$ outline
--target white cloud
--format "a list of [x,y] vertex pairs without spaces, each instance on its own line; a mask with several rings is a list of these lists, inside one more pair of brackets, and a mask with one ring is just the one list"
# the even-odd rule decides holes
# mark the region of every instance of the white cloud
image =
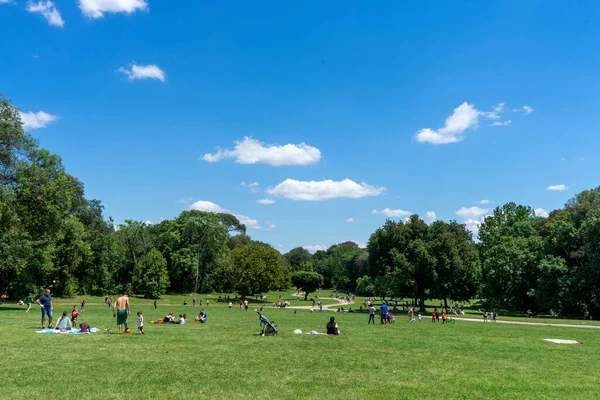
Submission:
[[427,213],[426,211],[425,218],[426,222],[430,224],[436,221],[436,215],[434,211],[428,211]]
[[23,129],[33,129],[44,128],[50,123],[56,121],[60,117],[53,115],[49,114],[43,111],[36,112],[38,113],[30,112],[25,112],[27,113],[20,112],[20,116],[23,123]]
[[260,185],[259,182],[247,183],[243,181],[242,181],[240,185],[241,186],[250,188],[251,192],[256,193],[260,191],[259,189],[258,189]]
[[322,245],[307,245],[302,247],[307,250],[311,253],[315,253],[315,252],[320,250],[324,251],[328,249],[328,246]]
[[323,180],[325,181],[300,181],[292,179],[287,179],[273,188],[268,188],[267,193],[271,195],[295,200],[312,201],[316,201],[327,200],[337,198],[360,198],[370,196],[377,196],[383,193],[387,189],[384,187],[377,187],[364,183],[359,184],[349,179],[345,179],[341,181]]
[[276,225],[268,221],[265,221],[267,225],[267,230],[275,229],[276,227]]
[[54,26],[63,27],[65,23],[61,15],[53,2],[49,0],[43,1],[39,1],[35,2],[30,0],[26,9],[29,12],[41,14],[48,22],[49,24]]
[[444,127],[436,131],[429,128],[422,129],[418,131],[415,137],[418,142],[434,144],[445,144],[457,142],[464,140],[462,134],[465,130],[470,128],[475,129],[478,125],[478,119],[480,112],[471,104],[464,102],[454,110],[453,114],[446,119]]
[[347,223],[351,223],[355,222],[355,219],[352,217],[348,218],[346,221]]
[[240,223],[244,224],[247,228],[256,230],[261,229],[261,227],[258,221],[247,216],[240,214],[232,214],[237,217],[240,222]]
[[565,161],[566,159],[566,157],[562,157],[561,160],[561,161]]
[[165,72],[156,65],[152,64],[148,65],[138,65],[134,63],[129,69],[121,67],[116,71],[123,73],[128,76],[129,80],[154,79],[160,80],[161,82],[165,82],[166,78]]
[[190,205],[190,210],[196,210],[215,213],[228,213],[233,215],[238,218],[238,220],[248,228],[253,229],[260,229],[261,227],[258,221],[247,216],[241,214],[235,213],[227,209],[223,208],[218,205],[214,203],[209,201],[199,200]]
[[446,119],[444,127],[436,130],[429,128],[425,128],[418,131],[415,136],[416,141],[422,143],[428,143],[436,145],[454,143],[464,140],[464,132],[469,129],[477,129],[479,125],[479,116],[494,121],[490,126],[507,126],[511,124],[512,120],[501,120],[501,114],[510,111],[524,111],[527,115],[534,111],[529,106],[525,106],[521,109],[508,110],[505,106],[504,101],[492,107],[492,111],[480,111],[476,109],[474,105],[465,102],[453,110],[455,111]]
[[6,4],[13,3],[13,0],[0,0],[0,4]]
[[489,209],[484,209],[474,206],[469,208],[465,207],[464,207],[456,211],[456,215],[464,219],[478,219],[484,215],[488,212],[489,212]]
[[482,223],[482,219],[475,219],[469,218],[464,221],[463,222],[468,230],[471,231],[474,237],[478,237],[479,229]]
[[155,225],[154,224],[152,221],[148,220],[144,222],[144,225],[149,226]]
[[398,209],[394,209],[386,208],[380,211],[376,210],[372,210],[372,214],[382,214],[386,216],[391,218],[394,217],[408,217],[413,214],[412,213],[412,212],[404,210]]
[[563,184],[560,184],[556,185],[552,185],[547,187],[547,190],[552,191],[563,191],[567,189],[567,188],[568,187]]
[[288,144],[280,146],[276,145],[265,145],[261,142],[250,137],[246,137],[241,141],[235,142],[234,150],[219,150],[213,154],[208,153],[204,155],[202,159],[208,162],[217,162],[227,158],[235,158],[235,163],[246,164],[251,164],[262,163],[273,166],[294,165],[299,165],[303,166],[315,163],[319,161],[321,157],[321,153],[319,149],[303,143],[297,145],[293,144]]
[[104,13],[118,13],[122,12],[127,14],[131,14],[138,10],[148,10],[148,5],[146,0],[79,0],[79,7],[85,16],[96,19],[104,17]]
[[543,217],[546,218],[550,215],[549,214],[545,209],[541,208],[536,208],[534,211],[535,215],[539,217]]
[[487,199],[483,199],[478,202],[478,204],[483,205],[487,205],[495,202]]
[[276,201],[276,200],[268,198],[263,198],[265,199],[261,199],[257,200],[257,203],[264,205],[270,205],[275,203]]

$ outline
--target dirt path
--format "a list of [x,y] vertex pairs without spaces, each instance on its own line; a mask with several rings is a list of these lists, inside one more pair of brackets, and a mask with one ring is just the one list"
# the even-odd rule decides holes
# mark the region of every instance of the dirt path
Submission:
[[[328,300],[336,300],[338,304],[333,304],[323,305],[323,311],[337,311],[337,308],[343,305],[350,305],[354,304],[354,300],[350,300],[350,302],[348,302],[336,298],[330,299],[332,298],[328,298]],[[300,309],[308,309],[306,310],[313,308],[312,306],[293,306],[291,305],[285,308]],[[305,294],[300,294],[294,293],[290,296],[297,297],[303,297],[304,295]],[[318,306],[317,305],[314,309],[318,311]]]
[[[519,325],[542,326],[551,327],[562,327],[581,328],[600,329],[600,326],[596,325],[585,325],[569,324],[555,323],[533,322],[525,322],[515,321],[501,320],[497,320],[496,323],[510,324]],[[485,322],[481,319],[467,318],[452,317],[453,319],[462,321],[477,322]],[[493,323],[492,321],[488,323]]]

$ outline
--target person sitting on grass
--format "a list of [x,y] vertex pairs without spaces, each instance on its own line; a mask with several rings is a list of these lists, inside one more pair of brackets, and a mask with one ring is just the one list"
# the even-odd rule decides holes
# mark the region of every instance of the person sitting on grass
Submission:
[[201,323],[206,323],[207,321],[207,315],[204,309],[201,309],[199,314],[198,317],[198,321]]
[[55,326],[56,331],[57,330],[62,330],[66,329],[70,330],[72,326],[70,319],[67,316],[67,312],[63,312],[61,317],[57,322]]
[[335,318],[331,316],[330,321],[326,326],[326,330],[328,335],[339,335],[340,333],[340,331],[338,325],[335,321]]
[[164,324],[175,323],[175,319],[173,315],[173,312],[169,312],[164,318],[163,321]]
[[179,315],[178,321],[175,323],[180,324],[185,324],[187,322],[186,319],[187,318],[187,314],[181,314],[183,315]]

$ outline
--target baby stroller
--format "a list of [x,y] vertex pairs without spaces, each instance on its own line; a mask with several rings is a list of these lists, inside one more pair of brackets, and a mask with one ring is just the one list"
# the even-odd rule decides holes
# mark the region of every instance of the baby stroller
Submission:
[[277,330],[277,325],[270,321],[263,315],[260,312],[256,311],[259,315],[260,322],[261,328],[261,336],[269,336],[267,335],[277,336],[278,331]]

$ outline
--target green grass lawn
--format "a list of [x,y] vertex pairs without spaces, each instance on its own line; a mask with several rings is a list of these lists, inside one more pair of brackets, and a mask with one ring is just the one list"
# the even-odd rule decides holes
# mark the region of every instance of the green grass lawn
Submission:
[[[247,313],[217,302],[210,296],[209,323],[203,325],[192,322],[184,326],[148,324],[172,310],[176,315],[186,312],[192,320],[200,307],[183,306],[183,299],[190,296],[168,296],[160,300],[156,311],[151,301],[132,298],[132,327],[135,311],[143,311],[146,322],[146,335],[97,333],[89,335],[38,335],[40,312],[36,305],[28,315],[23,308],[11,306],[0,307],[0,350],[3,357],[2,380],[2,399],[30,399],[36,397],[51,399],[119,399],[128,398],[151,399],[256,399],[435,399],[596,398],[600,363],[600,331],[589,329],[462,322],[451,325],[432,324],[428,318],[421,323],[408,323],[407,317],[399,316],[393,326],[367,325],[367,314],[346,314],[300,310],[265,308],[265,314],[279,324],[279,337],[261,337],[254,304]],[[112,313],[106,306],[89,304],[79,318],[95,327],[116,329]],[[343,335],[339,337],[295,335],[293,329],[324,331],[329,316],[335,316]],[[584,345],[559,345],[543,342],[543,337],[581,340]],[[56,299],[55,315],[69,310],[77,301]]]

